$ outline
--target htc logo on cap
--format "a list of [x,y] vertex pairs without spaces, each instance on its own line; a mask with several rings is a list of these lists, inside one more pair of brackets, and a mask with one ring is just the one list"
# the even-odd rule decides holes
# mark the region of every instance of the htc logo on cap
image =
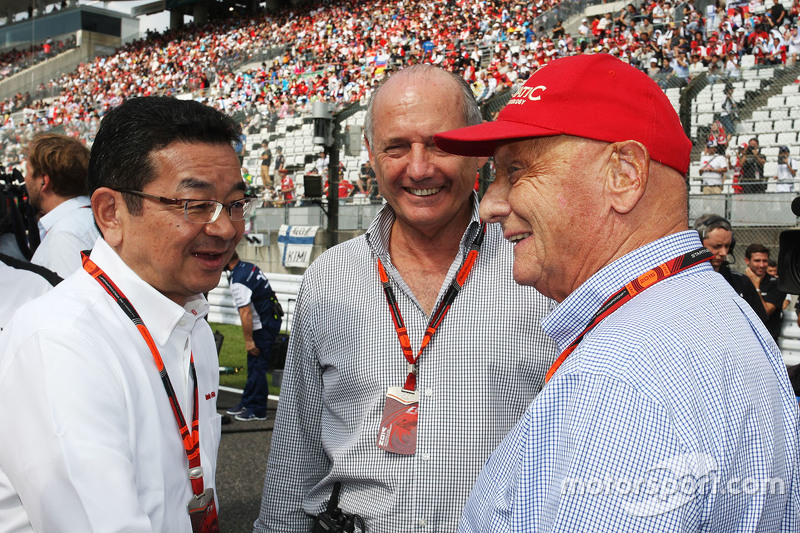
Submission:
[[541,100],[541,92],[545,91],[548,87],[541,85],[533,87],[524,86],[517,91],[509,102],[509,104],[522,104],[528,101],[537,101]]

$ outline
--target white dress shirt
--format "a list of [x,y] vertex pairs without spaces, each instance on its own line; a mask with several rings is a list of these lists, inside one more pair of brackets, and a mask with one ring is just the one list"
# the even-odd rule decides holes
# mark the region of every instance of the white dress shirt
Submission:
[[65,201],[39,219],[39,227],[42,241],[34,253],[31,262],[45,267],[65,278],[81,268],[81,261],[80,252],[84,250],[90,250],[99,236],[99,232],[95,226],[89,198],[85,196],[79,196]]
[[0,260],[0,305],[0,331],[4,329],[5,324],[9,322],[14,313],[21,305],[49,291],[53,287],[45,278],[28,270],[13,268]]
[[[21,308],[0,336],[0,510],[0,532],[191,532],[186,506],[192,494],[187,472],[188,462],[169,401],[152,356],[137,328],[98,282],[81,269],[45,295]],[[130,300],[150,332],[164,362],[185,418],[191,424],[193,388],[189,372],[189,354],[193,354],[198,378],[200,451],[205,487],[214,487],[221,418],[215,407],[218,388],[218,361],[211,329],[203,319],[209,305],[200,294],[181,308],[138,277],[103,240],[99,238],[90,257]]]

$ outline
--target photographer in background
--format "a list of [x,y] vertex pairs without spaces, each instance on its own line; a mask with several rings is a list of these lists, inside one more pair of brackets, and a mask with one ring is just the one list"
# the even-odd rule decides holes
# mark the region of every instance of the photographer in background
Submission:
[[786,146],[781,146],[779,149],[777,173],[776,179],[778,182],[776,188],[776,192],[794,192],[794,181],[796,177],[797,167],[797,162],[789,156],[789,148]]
[[89,149],[78,140],[63,135],[47,133],[36,137],[27,147],[25,183],[27,190],[29,204],[44,215],[39,219],[39,228],[42,241],[34,253],[31,262],[45,267],[65,278],[81,268],[81,251],[92,249],[99,234],[95,225],[89,198],[87,194],[87,182],[89,158]]
[[43,267],[0,253],[0,293],[3,297],[0,301],[0,333],[18,308],[27,302],[45,293],[62,280],[59,276]]
[[725,175],[728,169],[728,162],[726,157],[717,152],[717,146],[713,141],[709,140],[706,145],[705,152],[701,159],[701,165],[699,172],[703,179],[702,190],[703,194],[722,194]]
[[766,184],[764,176],[764,166],[766,162],[766,158],[761,154],[759,144],[757,138],[752,138],[745,149],[742,158],[742,175],[741,182],[743,193],[747,194],[762,193],[766,192]]

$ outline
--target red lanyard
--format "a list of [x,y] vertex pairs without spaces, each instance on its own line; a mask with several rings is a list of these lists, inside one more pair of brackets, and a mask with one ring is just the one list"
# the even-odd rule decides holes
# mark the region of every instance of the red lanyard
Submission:
[[628,283],[609,297],[596,313],[588,326],[560,355],[552,365],[546,374],[545,382],[546,384],[565,360],[577,347],[585,336],[600,322],[642,291],[658,282],[712,258],[713,254],[705,248],[700,248],[670,260],[650,270]]
[[103,271],[86,254],[82,253],[83,268],[95,279],[116,302],[134,324],[144,339],[152,354],[174,414],[189,463],[189,476],[194,494],[199,498],[204,493],[203,476],[199,448],[198,397],[197,377],[192,353],[190,360],[190,372],[194,387],[192,427],[190,432],[168,375],[157,347],[152,337],[137,311],[123,293]]
[[416,377],[418,366],[418,361],[424,349],[428,344],[445,317],[453,302],[465,283],[477,259],[486,229],[486,223],[482,222],[464,262],[448,288],[440,304],[429,320],[418,354],[414,356],[409,337],[386,271],[380,259],[378,258],[378,266],[379,274],[393,321],[404,356],[409,364],[409,373],[402,389],[412,391],[416,390]]

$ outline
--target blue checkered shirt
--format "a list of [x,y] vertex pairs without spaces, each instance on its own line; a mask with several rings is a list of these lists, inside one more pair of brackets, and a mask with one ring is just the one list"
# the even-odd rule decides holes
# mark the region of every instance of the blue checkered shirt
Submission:
[[[459,532],[696,531],[800,531],[799,411],[778,349],[753,311],[706,262],[653,285],[632,299],[594,328],[562,365],[484,467],[462,515]],[[542,325],[563,351],[584,329],[605,299],[627,282],[659,264],[701,246],[696,232],[682,232],[656,241],[618,259],[592,276],[557,307]]]

